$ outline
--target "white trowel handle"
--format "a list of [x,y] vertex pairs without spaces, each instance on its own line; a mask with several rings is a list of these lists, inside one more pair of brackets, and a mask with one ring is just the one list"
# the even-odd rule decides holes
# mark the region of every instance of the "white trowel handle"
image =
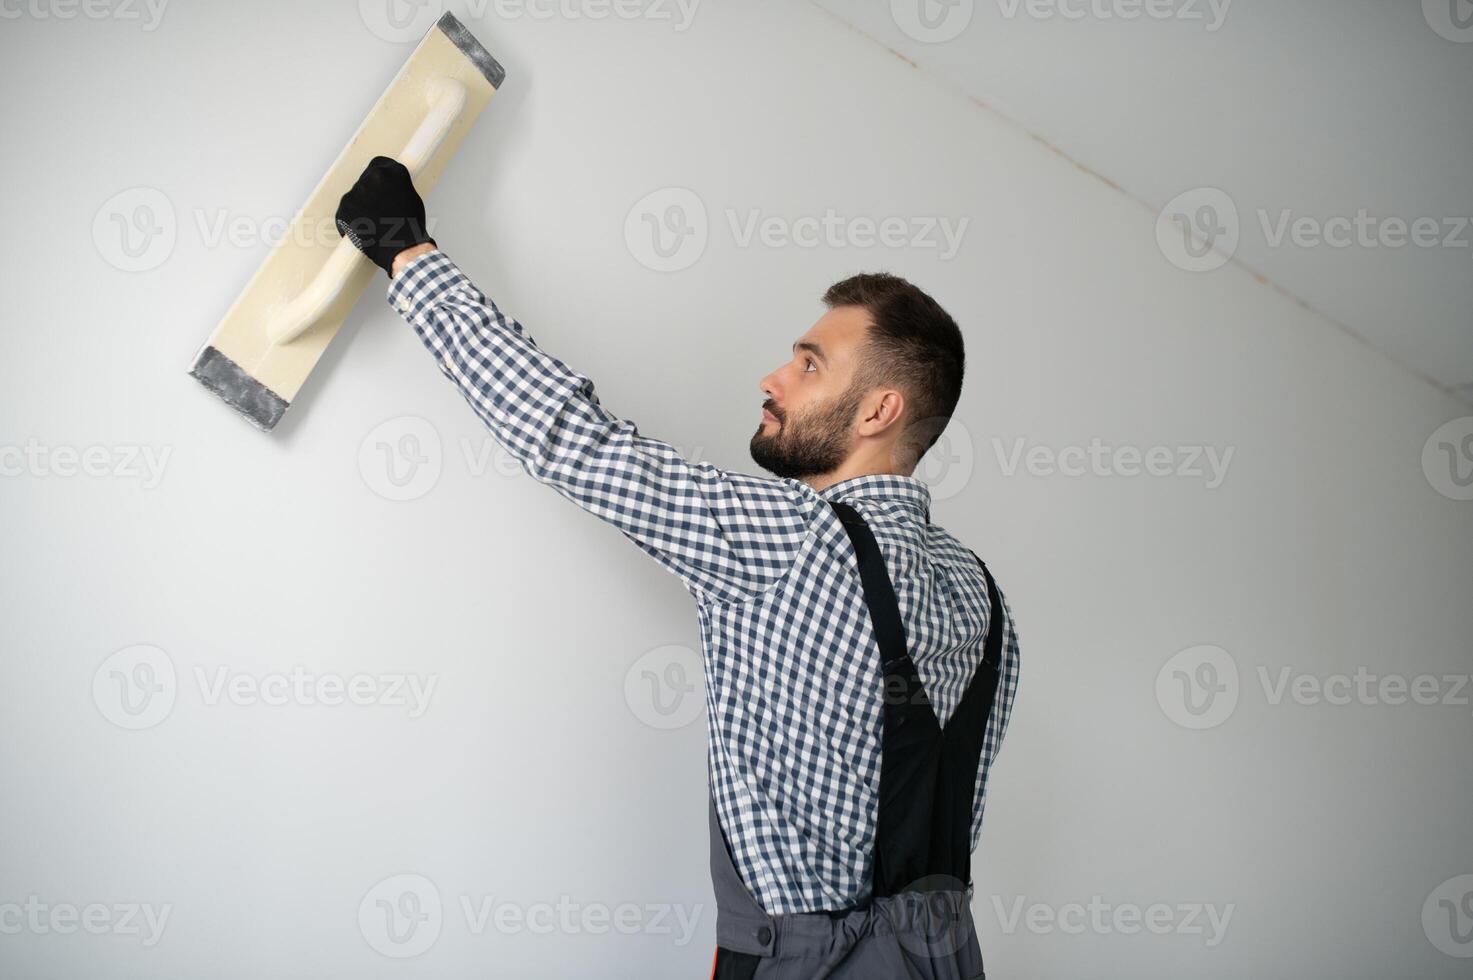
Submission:
[[[266,327],[269,339],[275,344],[289,343],[310,328],[325,312],[339,296],[353,273],[366,257],[345,237],[336,246],[321,270],[300,294],[272,317]],[[421,172],[462,112],[468,99],[464,85],[450,78],[436,77],[429,82],[430,104],[425,117],[401,151],[393,156],[415,176]]]

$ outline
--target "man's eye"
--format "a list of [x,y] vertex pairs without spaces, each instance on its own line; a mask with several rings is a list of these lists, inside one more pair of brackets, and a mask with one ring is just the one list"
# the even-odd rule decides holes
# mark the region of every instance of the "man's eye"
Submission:
[[816,367],[815,362],[811,358],[805,360],[805,364],[809,367]]

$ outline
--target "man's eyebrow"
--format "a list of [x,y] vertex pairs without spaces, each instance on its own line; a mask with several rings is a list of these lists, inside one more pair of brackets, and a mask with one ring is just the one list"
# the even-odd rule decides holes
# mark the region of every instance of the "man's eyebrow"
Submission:
[[820,346],[811,342],[794,342],[793,349],[794,353],[801,348],[812,353],[827,366],[828,361]]

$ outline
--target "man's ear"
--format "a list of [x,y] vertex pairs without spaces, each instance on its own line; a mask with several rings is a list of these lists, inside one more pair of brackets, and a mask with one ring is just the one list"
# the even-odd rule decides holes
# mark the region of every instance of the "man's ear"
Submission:
[[873,435],[882,433],[889,427],[903,422],[905,403],[903,394],[898,389],[884,389],[880,391],[862,425],[871,425],[873,430],[867,434]]

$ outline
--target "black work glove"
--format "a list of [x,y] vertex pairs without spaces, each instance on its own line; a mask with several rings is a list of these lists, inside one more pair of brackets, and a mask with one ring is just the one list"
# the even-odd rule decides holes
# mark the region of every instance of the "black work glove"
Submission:
[[415,189],[407,168],[396,160],[382,156],[375,156],[351,188],[341,199],[336,215],[337,229],[372,261],[392,276],[392,261],[401,251],[423,243],[438,244],[427,234],[424,202]]

